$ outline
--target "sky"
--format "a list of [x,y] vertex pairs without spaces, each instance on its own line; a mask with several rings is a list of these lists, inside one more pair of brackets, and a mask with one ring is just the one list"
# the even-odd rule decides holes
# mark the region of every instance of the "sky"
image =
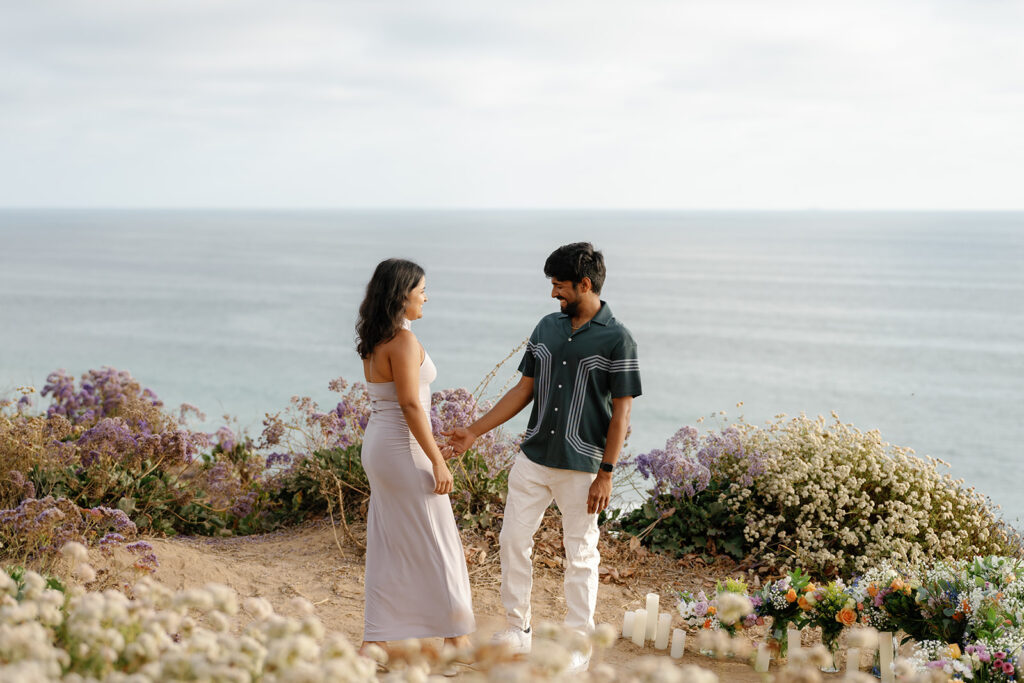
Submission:
[[0,207],[397,208],[854,209],[1011,210],[1024,208],[1024,134],[1024,3],[1018,0],[696,1],[517,0],[503,1],[304,0],[37,0],[4,2],[0,12]]

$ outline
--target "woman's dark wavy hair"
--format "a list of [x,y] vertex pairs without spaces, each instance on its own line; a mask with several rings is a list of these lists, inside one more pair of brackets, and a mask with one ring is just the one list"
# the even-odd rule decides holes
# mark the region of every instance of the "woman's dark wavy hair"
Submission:
[[413,262],[402,259],[388,259],[378,264],[367,286],[365,297],[360,306],[358,319],[356,325],[357,351],[362,359],[368,358],[376,346],[391,339],[403,328],[405,303],[408,295],[419,283],[425,274],[423,268]]
[[561,246],[549,255],[544,266],[544,272],[547,277],[570,282],[576,287],[585,277],[590,279],[594,293],[599,295],[603,286],[606,274],[606,270],[602,253],[594,249],[593,245],[588,242],[579,242]]

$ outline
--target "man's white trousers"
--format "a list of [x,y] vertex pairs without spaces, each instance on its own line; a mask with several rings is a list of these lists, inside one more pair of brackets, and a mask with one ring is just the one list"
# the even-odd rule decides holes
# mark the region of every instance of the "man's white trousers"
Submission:
[[591,473],[546,467],[530,460],[520,452],[509,474],[508,493],[500,536],[501,594],[510,625],[523,629],[531,626],[532,558],[535,534],[550,503],[554,500],[561,514],[566,561],[564,587],[567,610],[565,626],[582,631],[593,630],[598,587],[599,562],[597,514],[587,514],[587,501],[590,487],[597,475]]

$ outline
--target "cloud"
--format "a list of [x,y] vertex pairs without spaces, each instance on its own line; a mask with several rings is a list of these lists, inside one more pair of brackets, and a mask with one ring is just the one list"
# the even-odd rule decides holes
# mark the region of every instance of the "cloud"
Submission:
[[0,205],[261,206],[553,206],[773,208],[1012,208],[1020,205],[1010,178],[1024,153],[1015,121],[1024,101],[1024,58],[1018,45],[1024,10],[1013,2],[606,2],[316,2],[124,1],[24,3],[5,9],[0,28],[0,156]]

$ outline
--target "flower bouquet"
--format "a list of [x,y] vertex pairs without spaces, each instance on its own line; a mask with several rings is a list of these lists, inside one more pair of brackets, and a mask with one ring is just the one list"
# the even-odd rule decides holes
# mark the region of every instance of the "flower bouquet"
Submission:
[[849,593],[843,581],[837,580],[805,593],[798,603],[803,602],[809,606],[806,610],[809,625],[821,628],[823,643],[832,655],[832,666],[823,667],[822,671],[831,672],[839,671],[835,661],[835,655],[838,649],[840,635],[844,629],[856,623],[858,619],[856,599]]
[[769,632],[772,648],[778,647],[780,657],[786,657],[788,646],[787,631],[790,625],[800,628],[803,624],[804,614],[798,603],[798,598],[809,584],[809,578],[798,569],[775,582],[767,584],[759,591],[752,596],[752,602],[759,619],[771,618],[772,624]]
[[691,592],[685,591],[680,593],[677,608],[685,624],[693,628],[715,630],[719,628],[719,622],[716,615],[717,607],[712,600],[707,597],[704,591],[700,591],[695,595]]
[[[749,597],[747,584],[742,579],[727,579],[726,581],[716,583],[716,596],[714,601],[716,609],[716,615],[722,629],[728,632],[730,636],[735,636],[737,632],[756,623],[757,616],[754,612],[754,607]],[[754,620],[747,621],[752,615]]]

